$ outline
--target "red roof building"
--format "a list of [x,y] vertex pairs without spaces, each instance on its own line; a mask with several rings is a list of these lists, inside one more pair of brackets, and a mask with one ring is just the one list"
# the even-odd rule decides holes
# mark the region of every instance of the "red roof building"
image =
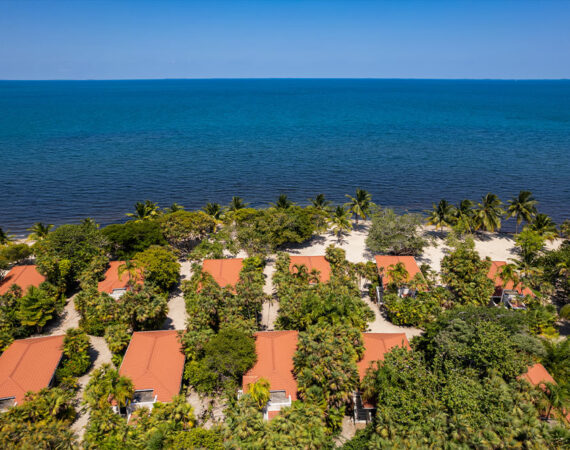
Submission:
[[412,256],[377,255],[375,257],[378,270],[382,275],[383,286],[387,287],[390,282],[389,270],[398,263],[402,263],[408,273],[408,281],[412,280],[416,274],[421,273],[414,257]]
[[20,265],[18,266],[14,266],[7,274],[0,284],[0,295],[6,294],[14,283],[19,286],[25,294],[29,287],[33,286],[37,287],[47,279],[37,271],[37,267],[34,265]]
[[56,336],[42,337],[16,340],[8,347],[0,357],[0,405],[21,404],[24,400],[25,394],[30,391],[35,392],[50,386],[57,368],[62,357],[64,336]]
[[549,373],[544,366],[539,363],[529,366],[527,372],[519,377],[529,382],[532,386],[538,386],[542,385],[546,383],[550,383],[557,384],[553,378]]
[[404,333],[362,333],[363,342],[365,350],[364,353],[363,358],[357,363],[360,379],[362,381],[370,364],[377,361],[383,361],[385,354],[389,352],[396,347],[400,347],[410,349],[410,346],[406,336]]
[[290,406],[297,398],[297,382],[293,374],[293,357],[296,351],[298,339],[298,331],[269,331],[255,333],[256,343],[257,363],[243,376],[242,391],[247,392],[249,385],[263,378],[270,382],[270,399],[264,411],[264,417],[269,420],[283,407]]
[[159,331],[134,332],[119,370],[120,375],[128,377],[132,380],[135,391],[135,402],[152,404],[156,401],[165,402],[170,402],[172,398],[180,393],[185,360],[176,330],[163,330]]
[[243,258],[231,258],[227,259],[207,259],[203,261],[202,270],[205,272],[209,273],[220,287],[224,287],[228,286],[235,287],[239,280],[241,270],[243,266]]
[[[98,288],[99,292],[103,292],[118,297],[128,290],[131,275],[126,271],[119,276],[119,268],[126,263],[123,261],[111,261],[105,275],[103,280],[98,283]],[[137,270],[140,276],[136,284],[143,284],[141,270]]]
[[309,273],[314,269],[320,271],[319,278],[322,283],[326,283],[330,280],[331,272],[330,264],[329,263],[324,256],[290,256],[290,271],[294,273],[297,269],[294,267],[303,265],[307,267]]
[[501,271],[503,266],[504,266],[508,263],[505,261],[492,261],[491,264],[488,275],[489,278],[494,281],[495,285],[495,291],[493,295],[495,297],[501,297],[503,290],[514,290],[523,295],[534,295],[531,290],[527,288],[523,288],[520,283],[515,289],[513,281],[510,281],[505,284],[504,283],[500,276]]

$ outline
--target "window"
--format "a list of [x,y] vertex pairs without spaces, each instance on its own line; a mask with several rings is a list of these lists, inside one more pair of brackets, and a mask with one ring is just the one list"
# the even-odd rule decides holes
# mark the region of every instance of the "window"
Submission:
[[271,402],[280,403],[287,402],[288,400],[285,390],[281,390],[277,391],[270,391],[270,400]]
[[142,403],[153,402],[155,397],[154,393],[155,392],[151,389],[147,390],[139,390],[135,391],[133,398],[133,403]]
[[15,397],[9,397],[7,398],[1,398],[0,401],[0,411],[5,411],[9,409],[11,407],[15,405]]

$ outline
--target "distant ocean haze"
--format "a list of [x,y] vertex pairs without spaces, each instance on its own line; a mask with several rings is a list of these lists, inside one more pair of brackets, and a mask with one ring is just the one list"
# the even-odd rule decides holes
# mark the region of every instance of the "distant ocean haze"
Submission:
[[137,201],[150,199],[165,207],[176,201],[189,209],[200,208],[207,202],[228,203],[234,194],[255,206],[265,206],[283,192],[301,204],[320,192],[340,204],[359,187],[370,190],[376,203],[399,210],[422,211],[443,198],[455,203],[464,198],[478,199],[490,190],[506,201],[523,189],[531,190],[540,203],[538,208],[559,222],[570,217],[570,81],[335,80],[262,80],[57,81],[41,82],[0,81],[0,227],[20,235],[36,221],[61,224],[92,217],[102,224],[122,221]]

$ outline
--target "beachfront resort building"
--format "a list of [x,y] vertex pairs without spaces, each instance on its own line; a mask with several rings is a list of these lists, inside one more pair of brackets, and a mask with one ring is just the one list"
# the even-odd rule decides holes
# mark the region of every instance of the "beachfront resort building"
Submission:
[[6,410],[12,406],[23,403],[27,392],[37,392],[52,385],[57,367],[62,359],[64,335],[40,337],[16,340],[0,355],[0,412]]
[[[363,380],[369,367],[375,367],[376,362],[384,360],[385,354],[389,352],[396,347],[411,349],[405,333],[362,333],[364,348],[363,358],[357,364],[359,374],[360,382]],[[360,391],[353,393],[354,418],[355,422],[368,422],[372,420],[375,408],[374,404],[363,400]]]
[[240,275],[243,265],[243,258],[229,258],[227,259],[204,259],[202,267],[202,271],[210,274],[219,286],[234,288],[240,279]]
[[[377,291],[377,299],[378,303],[382,303],[384,294],[388,286],[392,281],[390,274],[390,271],[399,264],[402,264],[408,274],[406,282],[411,281],[417,274],[421,274],[421,272],[414,257],[412,256],[377,255],[376,254],[375,259],[378,271],[379,281],[379,285]],[[415,291],[405,285],[398,288],[398,295],[402,297],[411,295],[415,295]]]
[[20,287],[25,295],[29,287],[39,287],[46,279],[43,275],[38,272],[36,265],[18,265],[11,268],[11,269],[0,283],[0,295],[6,294],[14,284]]
[[325,283],[330,280],[331,272],[331,268],[329,263],[324,256],[290,256],[290,271],[293,273],[297,272],[301,266],[305,266],[309,274],[314,270],[319,271],[319,282]]
[[152,408],[156,402],[170,402],[172,398],[180,393],[185,362],[185,358],[176,330],[162,330],[158,331],[134,332],[119,370],[120,375],[128,377],[132,380],[135,392],[133,400],[127,404],[124,409],[114,406],[115,412],[126,415],[128,420],[136,408],[143,407]]
[[247,392],[249,385],[256,382],[262,378],[267,380],[270,385],[270,397],[269,401],[263,410],[264,419],[269,420],[276,416],[282,408],[290,406],[297,398],[297,382],[293,374],[293,357],[297,348],[298,336],[298,331],[269,331],[255,333],[257,360],[256,364],[244,375],[241,393]]
[[534,295],[530,289],[524,287],[519,283],[516,287],[511,279],[505,283],[501,276],[501,271],[503,267],[507,265],[507,261],[491,261],[491,266],[489,270],[488,276],[495,284],[495,290],[491,299],[494,304],[502,304],[507,307],[514,309],[525,309],[525,306],[523,302],[523,297],[527,295]]
[[137,276],[135,281],[131,279],[132,275],[126,270],[121,274],[119,274],[121,266],[125,265],[125,261],[111,261],[102,281],[98,282],[98,288],[99,292],[107,293],[112,297],[116,299],[120,298],[123,295],[129,290],[133,282],[136,284],[143,284],[141,269],[137,269]]

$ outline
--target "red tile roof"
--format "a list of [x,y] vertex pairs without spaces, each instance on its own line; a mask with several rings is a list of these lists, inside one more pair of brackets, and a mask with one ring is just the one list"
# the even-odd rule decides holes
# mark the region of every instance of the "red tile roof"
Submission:
[[37,267],[34,265],[20,265],[18,266],[14,266],[8,273],[0,285],[0,295],[5,294],[13,284],[17,284],[22,290],[25,293],[30,286],[39,287],[40,284],[47,279],[37,271]]
[[157,397],[157,401],[170,402],[172,398],[180,393],[185,360],[178,338],[176,330],[137,332],[133,334],[120,368],[119,373],[130,378],[133,382],[135,390],[145,390],[152,389]]
[[329,263],[324,256],[290,256],[290,271],[294,272],[294,265],[305,265],[307,268],[309,273],[314,269],[318,270],[320,273],[319,277],[320,281],[324,283],[330,281],[331,269]]
[[298,335],[298,331],[268,331],[255,333],[256,343],[257,363],[243,376],[243,391],[246,392],[249,384],[256,382],[259,378],[264,378],[268,380],[272,391],[284,390],[287,396],[291,396],[292,401],[297,400],[297,383],[293,375],[293,357],[297,347]]
[[209,273],[221,287],[225,287],[229,285],[233,287],[238,283],[243,263],[243,258],[232,258],[228,259],[205,259],[202,266],[202,271]]
[[521,284],[514,288],[514,283],[510,280],[505,287],[503,281],[500,276],[501,267],[506,265],[508,263],[505,261],[492,261],[491,266],[489,270],[488,277],[495,282],[495,291],[493,295],[498,297],[502,295],[503,289],[510,290],[515,290],[520,293],[524,295],[534,295],[531,290],[527,288],[523,288]]
[[61,359],[64,336],[56,336],[42,337],[16,340],[8,347],[0,357],[0,398],[6,398],[15,397],[15,401],[19,404],[23,402],[25,394],[29,391],[36,392],[49,386]]
[[538,386],[545,383],[550,383],[557,384],[553,378],[548,372],[543,365],[538,363],[528,367],[527,372],[520,376],[521,379],[524,379],[534,386]]
[[357,365],[361,381],[364,377],[368,368],[373,361],[384,361],[384,355],[389,352],[395,347],[401,347],[410,349],[410,346],[406,336],[404,333],[362,333],[363,341],[365,350],[362,360],[357,363]]
[[[112,261],[109,263],[109,267],[105,274],[103,281],[98,283],[98,290],[109,294],[113,292],[113,290],[118,289],[123,289],[127,288],[130,278],[129,272],[125,271],[119,278],[119,267],[125,264],[125,261]],[[137,284],[143,284],[142,276],[137,280]]]
[[404,256],[382,255],[376,255],[375,258],[378,269],[384,268],[383,275],[383,284],[385,287],[391,282],[388,272],[390,270],[390,266],[394,266],[399,263],[402,263],[405,267],[409,275],[407,282],[409,281],[417,274],[421,272],[413,256]]

